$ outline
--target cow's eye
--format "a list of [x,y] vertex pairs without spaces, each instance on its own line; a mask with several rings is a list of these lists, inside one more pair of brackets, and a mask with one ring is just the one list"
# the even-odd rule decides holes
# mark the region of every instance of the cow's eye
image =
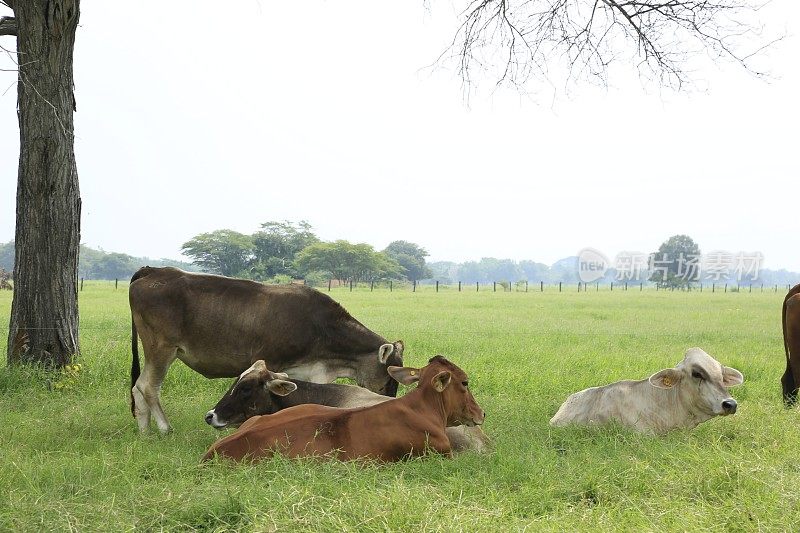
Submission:
[[693,371],[692,373],[692,377],[698,379],[702,381],[703,380],[703,376],[697,371]]
[[464,387],[468,387],[469,386],[469,382],[467,381],[463,381],[462,384]]

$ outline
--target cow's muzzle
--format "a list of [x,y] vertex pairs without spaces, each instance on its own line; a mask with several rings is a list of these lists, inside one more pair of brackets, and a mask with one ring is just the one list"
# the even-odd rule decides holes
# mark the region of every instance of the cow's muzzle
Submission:
[[468,417],[466,421],[461,423],[469,427],[479,426],[483,424],[485,419],[485,413],[483,410],[479,410]]
[[729,415],[727,414],[732,414],[736,413],[737,409],[737,403],[734,399],[729,399],[722,402],[722,407],[724,414]]
[[214,410],[211,410],[206,413],[205,418],[206,423],[217,429],[223,429],[227,424],[219,420]]

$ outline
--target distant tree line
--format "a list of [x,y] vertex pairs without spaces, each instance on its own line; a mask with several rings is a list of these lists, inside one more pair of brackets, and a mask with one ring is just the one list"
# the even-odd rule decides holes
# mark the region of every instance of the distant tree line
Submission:
[[[87,279],[127,279],[141,266],[173,266],[190,271],[201,271],[262,281],[283,282],[301,278],[319,284],[331,279],[343,281],[406,280],[427,283],[515,283],[527,281],[531,283],[578,283],[578,256],[566,257],[550,265],[530,260],[519,261],[486,257],[479,260],[460,263],[445,261],[427,263],[428,252],[417,244],[400,240],[392,242],[382,252],[367,244],[356,244],[343,240],[324,242],[317,237],[307,222],[265,222],[259,231],[248,235],[225,229],[197,235],[183,245],[183,252],[192,259],[191,263],[165,259],[156,260],[100,250],[80,245],[79,277]],[[644,269],[636,279],[628,279],[629,283],[655,284],[667,288],[683,288],[700,283],[710,284],[712,280],[702,279],[690,260],[701,253],[700,247],[687,235],[675,235],[664,241],[652,255],[656,262]],[[717,283],[780,285],[794,284],[800,281],[800,273],[781,270],[761,269],[738,279],[731,268],[718,274]],[[14,243],[0,244],[0,268],[12,273],[14,264]],[[626,280],[612,264],[598,282],[623,284]]]
[[[191,263],[166,259],[152,259],[145,257],[135,257],[124,253],[108,252],[80,245],[78,277],[87,279],[100,280],[129,279],[141,266],[173,266],[184,270],[195,271],[200,270]],[[0,245],[0,268],[9,272],[13,271],[15,255],[13,241]]]
[[511,259],[501,259],[489,257],[485,257],[477,261],[469,261],[461,263],[447,261],[433,262],[429,264],[432,274],[430,282],[437,281],[441,283],[455,283],[459,282],[468,283],[517,282],[521,281],[553,283],[563,282],[568,283],[578,283],[577,257],[569,257],[558,261],[551,265],[529,260],[516,261]]
[[308,222],[270,221],[261,225],[261,230],[249,235],[226,229],[200,234],[183,244],[182,250],[194,263],[205,271],[223,275],[265,281],[283,282],[299,278],[319,282],[330,279],[345,281],[368,281],[384,279],[405,279],[414,281],[430,277],[431,273],[426,264],[427,251],[418,245],[405,241],[394,241],[381,251],[376,251],[372,245],[341,240],[326,242],[319,239]]
[[[605,284],[614,283],[655,284],[663,288],[685,288],[703,283],[755,285],[792,285],[800,281],[800,274],[783,269],[777,270],[758,268],[751,264],[743,267],[754,267],[751,271],[737,273],[738,266],[733,263],[733,256],[725,258],[727,263],[721,261],[710,265],[710,259],[722,259],[713,252],[704,258],[697,243],[688,235],[675,235],[663,242],[655,252],[648,254],[646,264],[636,276],[618,269],[613,262],[597,282]],[[445,261],[429,263],[433,275],[426,282],[454,283],[533,282],[578,284],[579,280],[578,257],[572,256],[560,260],[550,265],[528,260],[518,261],[486,257],[478,261],[470,261],[459,263]]]

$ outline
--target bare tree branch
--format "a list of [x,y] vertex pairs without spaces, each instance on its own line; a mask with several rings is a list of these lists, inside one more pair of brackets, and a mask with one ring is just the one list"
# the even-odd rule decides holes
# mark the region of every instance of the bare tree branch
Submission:
[[614,63],[630,61],[644,79],[678,90],[691,81],[698,61],[708,57],[715,62],[732,62],[756,77],[766,74],[754,66],[753,58],[782,37],[766,38],[757,22],[757,12],[762,6],[747,0],[470,0],[461,14],[461,22],[451,43],[437,60],[436,64],[453,63],[466,88],[472,87],[476,74],[493,76],[497,83],[521,87],[532,81],[549,81],[561,67],[567,83],[585,77],[607,86],[610,67]]
[[10,35],[17,36],[17,26],[16,19],[12,17],[0,17],[0,36],[6,35]]

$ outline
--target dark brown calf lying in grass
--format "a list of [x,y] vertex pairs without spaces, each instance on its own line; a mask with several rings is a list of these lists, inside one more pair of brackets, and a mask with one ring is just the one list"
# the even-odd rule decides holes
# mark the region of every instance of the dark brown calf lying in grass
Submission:
[[[292,379],[284,373],[271,372],[263,360],[259,360],[241,374],[215,406],[207,412],[205,419],[208,424],[218,429],[238,426],[253,416],[272,414],[288,408],[304,404],[315,404],[343,408],[366,407],[394,399],[357,386],[333,383],[321,384]],[[463,426],[448,427],[446,431],[453,453],[459,453],[468,451],[483,453],[490,449],[489,439],[479,426],[469,427]]]
[[484,415],[468,388],[468,378],[461,369],[443,357],[437,355],[422,369],[406,367],[388,367],[389,374],[403,385],[419,382],[418,387],[402,397],[367,407],[344,409],[308,404],[289,408],[272,415],[256,416],[246,421],[235,433],[216,442],[206,453],[202,460],[207,461],[217,455],[235,460],[257,460],[279,453],[289,457],[322,456],[347,460],[362,458],[384,461],[395,461],[412,456],[419,456],[429,450],[450,456],[452,449],[445,429],[449,426],[462,425],[475,426],[483,423]]

